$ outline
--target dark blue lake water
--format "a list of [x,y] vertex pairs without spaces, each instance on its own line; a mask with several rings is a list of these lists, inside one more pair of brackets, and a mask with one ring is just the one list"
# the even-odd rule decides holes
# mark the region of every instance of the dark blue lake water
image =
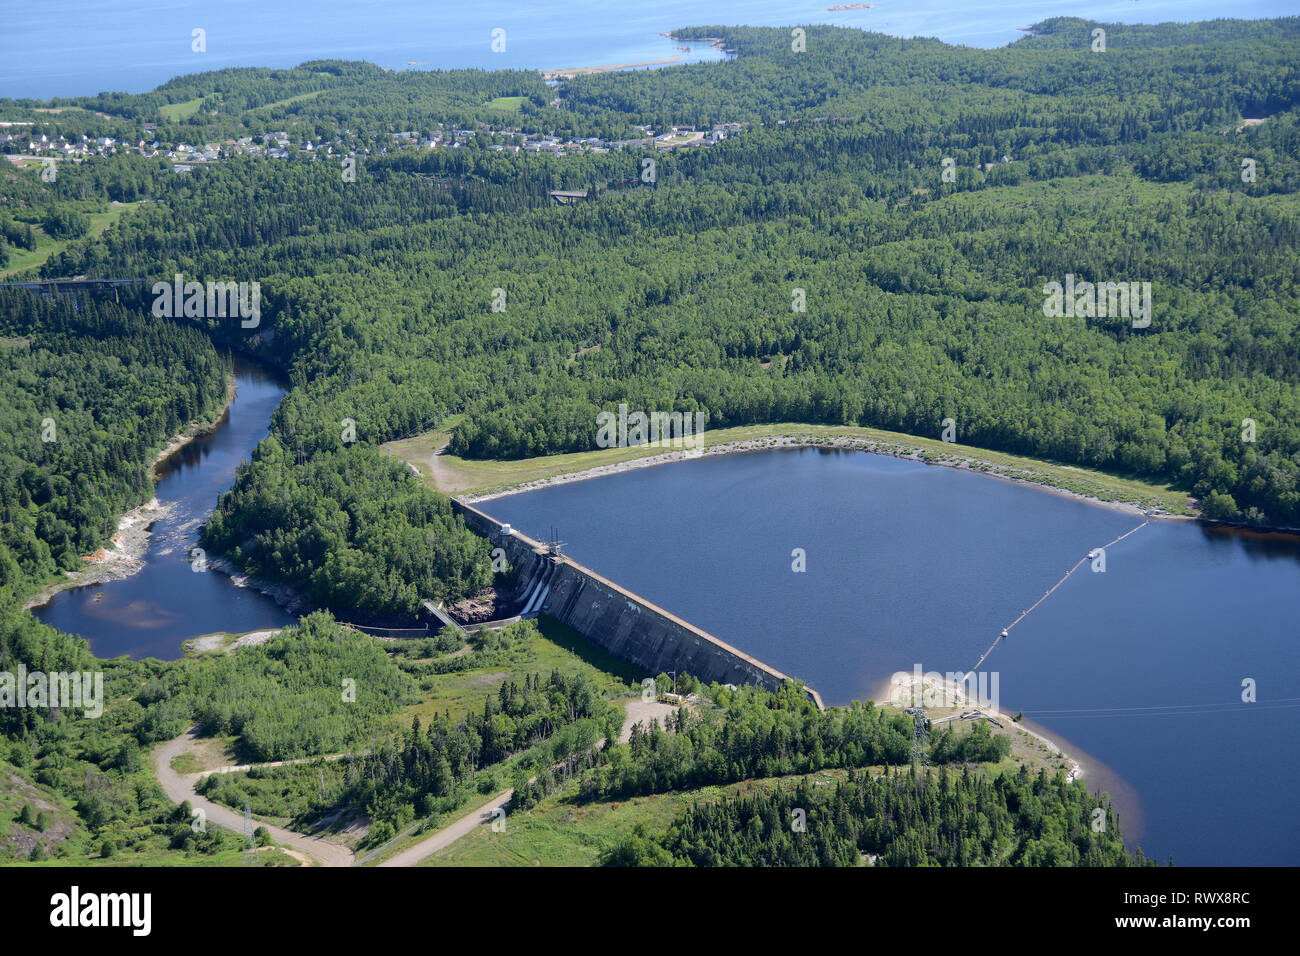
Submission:
[[[649,62],[680,55],[684,61],[718,58],[720,54],[698,43],[686,54],[659,33],[690,25],[737,24],[760,26],[835,24],[903,36],[928,36],[964,46],[1003,46],[1023,35],[1016,29],[1053,16],[1078,16],[1106,22],[1144,23],[1281,16],[1298,12],[1295,0],[1067,0],[876,0],[869,10],[829,11],[831,0],[660,0],[652,5],[635,0],[487,1],[462,6],[425,0],[386,0],[382,4],[349,0],[226,0],[218,5],[202,0],[62,0],[55,9],[36,3],[7,3],[0,33],[0,97],[81,96],[106,91],[143,92],[180,75],[237,66],[289,67],[318,57],[366,60],[391,69],[420,68],[539,69]],[[192,51],[192,30],[206,30],[206,52]],[[505,29],[505,51],[492,51],[492,30]]]
[[[1138,516],[989,477],[862,453],[804,449],[715,457],[638,470],[484,502],[480,508],[540,539],[554,524],[573,558],[820,691],[828,705],[877,695],[894,671],[969,671],[998,634],[1089,551],[1142,522]],[[1017,627],[980,670],[998,672],[1001,710],[1019,710],[1063,744],[1103,762],[1089,780],[1119,793],[1131,786],[1141,807],[1123,807],[1123,824],[1148,855],[1186,865],[1300,863],[1300,828],[1293,808],[1300,777],[1296,756],[1300,711],[1300,538],[1210,530],[1191,522],[1155,521],[1108,550],[1104,574],[1086,564]],[[1242,681],[1256,681],[1258,702],[1242,703]],[[791,571],[795,547],[806,550],[806,573]]]
[[195,572],[189,550],[197,545],[199,531],[214,507],[219,494],[231,486],[237,466],[267,434],[271,414],[285,392],[278,384],[255,366],[237,359],[234,365],[238,391],[225,420],[209,435],[189,443],[163,466],[155,494],[162,503],[173,503],[169,514],[154,524],[143,569],[127,579],[58,592],[48,604],[32,611],[42,622],[88,639],[92,653],[105,658],[126,654],[134,658],[155,657],[166,660],[180,658],[182,640],[219,631],[234,633],[293,624],[296,620],[269,597],[251,588],[236,587],[228,576],[212,570]]

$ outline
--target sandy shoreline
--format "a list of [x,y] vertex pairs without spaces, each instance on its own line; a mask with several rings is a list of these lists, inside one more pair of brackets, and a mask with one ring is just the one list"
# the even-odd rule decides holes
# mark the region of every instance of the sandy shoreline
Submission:
[[[537,69],[544,81],[550,82],[582,76],[621,70],[666,66],[687,62],[684,56],[676,55],[666,58],[648,61],[557,69]],[[682,39],[671,34],[662,32],[658,35],[679,44],[684,43],[703,45],[729,55],[734,55],[734,51],[726,47],[723,39],[710,37]]]
[[283,628],[272,628],[252,631],[238,636],[231,640],[232,635],[221,632],[203,635],[184,642],[183,649],[193,653],[201,653],[220,650],[229,653],[244,647],[261,645],[280,634]]
[[[971,701],[965,685],[944,677],[922,675],[919,679],[909,674],[908,679],[889,683],[884,695],[877,694],[874,702],[902,708],[913,706],[916,696],[928,706],[937,706],[967,712],[974,711],[1006,722],[1006,728],[1028,735],[1046,746],[1050,752],[1066,760],[1070,768],[1067,774],[1067,782],[1072,783],[1084,777],[1084,770],[1079,761],[1073,758],[1051,739],[1015,721],[995,707],[987,707]],[[936,704],[926,701],[926,692],[937,695],[940,702]]]
[[128,578],[144,568],[143,556],[147,549],[152,525],[171,511],[171,504],[161,504],[155,496],[148,502],[121,515],[110,548],[102,548],[93,555],[82,559],[88,565],[82,570],[65,572],[65,578],[47,585],[23,603],[23,609],[28,610],[46,604],[58,593],[64,590],[107,583]]
[[1071,768],[1067,775],[1067,782],[1072,783],[1084,777],[1084,772],[1080,763],[1069,755],[1050,739],[1024,726],[1019,722],[1015,722],[1015,729],[1038,740],[1047,746],[1049,750],[1059,755],[1068,762]]
[[[740,440],[692,450],[683,449],[526,482],[502,490],[479,494],[455,495],[460,501],[472,504],[523,493],[554,485],[586,480],[689,459],[778,449],[809,448],[860,451],[967,471],[1029,486],[1094,505],[1134,515],[1146,514],[1141,507],[1124,502],[1109,500],[1039,482],[1013,466],[1002,466],[959,455],[943,459],[926,458],[923,449],[869,439],[844,436],[806,440],[806,436],[784,435]],[[1157,512],[1149,517],[1167,520],[1196,520],[1195,516]]]
[[683,62],[684,58],[680,56],[672,57],[658,60],[629,63],[558,69],[542,69],[538,71],[546,81],[572,78],[578,76],[628,69],[668,65]]

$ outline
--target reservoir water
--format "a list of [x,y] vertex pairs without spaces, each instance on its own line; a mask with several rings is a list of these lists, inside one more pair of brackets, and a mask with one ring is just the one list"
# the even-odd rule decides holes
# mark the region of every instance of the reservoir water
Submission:
[[[477,507],[541,540],[554,525],[574,559],[820,691],[828,705],[876,695],[896,670],[969,671],[999,633],[1088,552],[1141,523],[1141,516],[981,475],[857,452],[804,449],[711,457],[562,485],[484,502]],[[1193,522],[1156,520],[1108,550],[1104,573],[1087,563],[1010,633],[980,670],[998,674],[1001,710],[1025,715],[1051,734],[1101,761],[1135,791],[1141,809],[1121,821],[1149,856],[1185,865],[1300,863],[1300,827],[1293,809],[1300,778],[1296,741],[1300,723],[1300,537],[1209,529]],[[792,571],[797,547],[806,553],[806,572]],[[1243,681],[1254,683],[1256,702],[1243,703]]]
[[46,624],[88,639],[92,653],[104,658],[126,654],[134,658],[155,657],[166,660],[180,658],[182,641],[198,635],[220,631],[235,633],[290,624],[296,621],[271,598],[253,589],[236,587],[228,576],[213,570],[194,571],[190,557],[201,527],[215,506],[218,495],[231,486],[236,468],[267,434],[270,418],[285,390],[253,363],[236,358],[233,366],[238,390],[224,420],[209,434],[192,441],[160,466],[156,494],[160,502],[172,504],[168,514],[154,524],[142,570],[122,580],[62,591],[33,613]]

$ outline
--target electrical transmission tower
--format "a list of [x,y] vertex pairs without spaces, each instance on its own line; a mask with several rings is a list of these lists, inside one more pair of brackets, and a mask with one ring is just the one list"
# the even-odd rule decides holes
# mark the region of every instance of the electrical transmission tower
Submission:
[[913,716],[914,726],[914,735],[912,744],[911,763],[913,767],[921,767],[927,771],[929,767],[928,752],[926,745],[926,726],[927,720],[923,705],[903,711]]

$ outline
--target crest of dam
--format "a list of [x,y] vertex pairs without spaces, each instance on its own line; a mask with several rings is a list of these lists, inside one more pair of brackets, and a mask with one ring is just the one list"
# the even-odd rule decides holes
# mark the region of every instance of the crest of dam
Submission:
[[[790,680],[788,676],[663,609],[517,530],[506,530],[501,522],[453,497],[452,506],[468,527],[489,539],[494,547],[502,547],[511,566],[515,568],[520,618],[544,613],[567,625],[592,643],[652,674],[685,671],[706,683],[755,684],[774,691]],[[816,690],[804,688],[810,698],[821,711],[825,706]],[[450,621],[435,609],[430,609],[446,624]]]

